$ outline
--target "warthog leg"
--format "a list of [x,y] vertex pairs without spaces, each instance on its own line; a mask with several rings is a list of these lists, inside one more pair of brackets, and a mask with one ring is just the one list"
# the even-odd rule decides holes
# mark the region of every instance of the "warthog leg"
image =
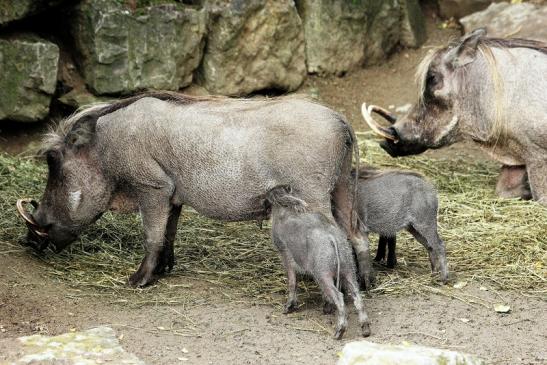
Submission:
[[174,246],[174,242],[177,230],[177,226],[181,211],[183,205],[174,205],[171,209],[168,220],[165,234],[164,245],[163,249],[161,252],[158,264],[155,270],[155,274],[162,274],[166,271],[170,273],[175,263]]
[[340,226],[344,229],[347,234],[356,255],[359,266],[359,274],[361,278],[361,283],[366,289],[370,289],[373,279],[372,265],[371,262],[368,238],[361,233],[358,228],[356,223],[352,224],[353,213],[354,193],[353,180],[350,173],[351,167],[351,154],[348,154],[343,163],[340,176],[337,182],[332,196],[334,204],[334,212],[336,220]]
[[319,277],[315,277],[316,281],[320,287],[325,298],[327,302],[335,303],[334,304],[337,310],[337,322],[334,335],[334,339],[341,339],[345,332],[347,328],[347,315],[345,306],[344,301],[344,297],[342,293],[337,289],[334,282],[333,277],[330,273],[326,273]]
[[497,195],[503,198],[520,198],[524,200],[532,199],[532,196],[529,184],[528,177],[526,170],[526,166],[523,165],[519,166],[508,166],[504,165],[501,169],[496,188]]
[[379,262],[383,261],[385,258],[386,254],[387,242],[387,238],[383,236],[380,236],[376,255],[374,259],[374,261]]
[[388,249],[387,259],[386,266],[389,268],[394,268],[397,262],[396,255],[396,238],[395,236],[393,237],[386,237],[385,239],[387,243]]
[[528,174],[529,181],[532,192],[533,199],[538,201],[541,205],[547,206],[547,160],[541,160],[539,161],[532,161],[526,165]]
[[292,265],[292,261],[287,255],[289,254],[285,251],[281,251],[284,266],[286,270],[287,277],[288,283],[288,299],[284,307],[284,313],[286,314],[294,312],[298,309],[297,298],[297,286],[296,271]]
[[359,290],[355,274],[352,272],[347,272],[344,277],[344,285],[348,294],[352,297],[355,307],[358,313],[361,330],[363,336],[366,337],[370,336],[371,332],[370,327],[370,323],[368,315],[366,312],[364,304],[361,296]]
[[154,191],[149,191],[145,194],[142,194],[143,198],[140,202],[140,207],[145,234],[145,246],[146,254],[138,269],[129,279],[129,284],[134,287],[141,287],[149,284],[155,280],[155,272],[162,255],[164,248],[166,229],[172,207],[169,201],[171,192],[169,192],[159,189]]
[[436,225],[429,224],[425,225],[414,225],[408,228],[408,230],[415,238],[419,242],[427,248],[430,260],[432,272],[439,272],[441,280],[445,284],[448,280],[448,270],[446,260],[445,245],[438,234]]

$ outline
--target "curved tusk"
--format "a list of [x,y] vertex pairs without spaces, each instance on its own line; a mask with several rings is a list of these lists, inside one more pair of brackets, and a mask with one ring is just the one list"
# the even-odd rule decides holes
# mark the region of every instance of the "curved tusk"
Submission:
[[28,198],[18,199],[16,203],[16,207],[19,214],[25,221],[28,225],[31,230],[37,235],[41,237],[47,237],[47,233],[40,231],[38,225],[25,209],[24,206],[26,204],[32,204],[35,208],[39,205],[35,200]]
[[374,120],[370,114],[371,111],[374,110],[374,106],[372,105],[367,108],[366,103],[363,103],[361,109],[363,117],[368,125],[372,131],[381,136],[387,139],[394,141],[398,141],[386,128],[382,127]]
[[374,105],[369,105],[368,109],[367,109],[370,115],[371,115],[373,111],[380,115],[385,119],[392,124],[394,124],[397,120],[396,116],[392,114],[387,110],[381,107]]
[[24,204],[32,203],[32,199],[28,198],[24,198],[26,199],[18,199],[16,203],[17,210],[20,216],[28,223],[34,226],[37,226],[37,224],[28,214],[24,208]]

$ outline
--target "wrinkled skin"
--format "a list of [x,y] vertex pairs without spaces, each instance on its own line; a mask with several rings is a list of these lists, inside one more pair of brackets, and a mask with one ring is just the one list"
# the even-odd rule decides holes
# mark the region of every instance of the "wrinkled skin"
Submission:
[[[362,334],[365,338],[370,335],[370,322],[359,291],[352,251],[341,229],[323,214],[306,212],[307,203],[293,196],[281,186],[268,193],[267,198],[271,205],[272,215],[272,239],[281,256],[287,274],[289,298],[285,306],[285,314],[297,310],[297,285],[296,276],[297,272],[311,275],[319,286],[326,301],[326,312],[330,312],[333,307],[337,309],[337,321],[334,338],[341,339],[347,328],[347,315],[342,288],[351,296],[358,313]],[[339,281],[339,287],[334,283]]]
[[[417,76],[424,86],[419,100],[406,115],[397,121],[388,129],[395,140],[386,139],[380,146],[393,157],[419,154],[428,149],[436,149],[464,140],[472,140],[496,160],[507,166],[525,166],[533,198],[547,206],[547,101],[545,97],[547,90],[547,44],[524,40],[501,40],[486,38],[484,29],[479,29],[463,37],[458,43],[434,52],[430,62],[424,61],[424,72]],[[526,190],[524,185],[508,195],[512,196],[521,189],[521,197],[526,198]],[[491,53],[493,58],[484,57]]]
[[[281,98],[270,100],[246,100],[215,98],[193,98],[170,93],[153,93],[122,100],[110,104],[94,106],[71,118],[49,143],[47,155],[49,170],[48,182],[40,204],[32,215],[38,228],[46,231],[50,242],[58,252],[75,240],[85,227],[97,220],[103,212],[111,208],[116,210],[137,209],[142,217],[146,254],[139,268],[128,280],[132,286],[146,286],[174,265],[173,242],[182,205],[189,205],[205,216],[228,221],[259,220],[267,218],[264,202],[266,193],[277,185],[290,185],[296,195],[305,200],[314,211],[322,213],[345,230],[361,260],[359,264],[365,273],[370,274],[368,248],[361,234],[351,220],[353,214],[352,185],[349,180],[353,151],[356,147],[354,132],[341,115],[316,103],[294,98]],[[365,282],[371,278],[364,276]]]
[[382,260],[385,255],[385,244],[389,246],[387,266],[394,267],[396,262],[395,247],[395,236],[402,230],[407,230],[419,242],[425,247],[429,257],[432,273],[439,273],[442,282],[446,283],[448,279],[448,269],[446,259],[445,245],[438,232],[437,220],[438,202],[436,189],[422,177],[414,173],[396,170],[377,170],[372,174],[364,170],[368,168],[362,168],[358,184],[358,193],[357,208],[365,238],[371,232],[379,234],[380,240],[376,260]]

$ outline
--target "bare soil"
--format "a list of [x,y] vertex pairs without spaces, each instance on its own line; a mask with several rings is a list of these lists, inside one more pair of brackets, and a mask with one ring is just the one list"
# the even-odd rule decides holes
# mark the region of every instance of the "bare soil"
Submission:
[[[184,278],[168,278],[169,282],[182,285],[176,288],[186,300],[175,305],[163,304],[160,297],[155,305],[138,306],[133,303],[114,302],[93,292],[75,291],[50,276],[44,275],[46,264],[22,249],[0,251],[0,359],[13,344],[13,338],[36,333],[55,335],[75,329],[85,329],[100,325],[110,325],[117,331],[125,348],[151,364],[175,364],[179,363],[204,364],[333,364],[344,343],[360,339],[354,309],[350,310],[350,328],[342,341],[332,340],[334,316],[322,314],[319,298],[310,303],[303,303],[299,312],[289,315],[282,315],[283,297],[279,297],[278,305],[271,306],[254,304],[253,298],[239,298],[228,290],[210,283]],[[481,283],[472,282],[460,291],[478,298],[476,303],[461,301],[449,296],[426,293],[402,296],[373,295],[365,298],[373,333],[369,340],[381,343],[399,343],[403,340],[422,345],[452,349],[479,355],[493,364],[547,364],[547,307],[545,298],[528,297],[517,292],[498,292],[489,287],[480,289]],[[431,19],[429,23],[429,42],[419,50],[401,50],[382,65],[354,71],[341,78],[309,78],[302,91],[316,93],[325,102],[348,116],[358,130],[363,128],[358,108],[363,101],[386,106],[399,106],[412,102],[414,97],[413,75],[416,66],[430,46],[444,43],[460,34],[456,29],[439,29]],[[12,131],[2,135],[2,149],[17,153],[25,148],[27,127],[23,133]],[[468,146],[459,146],[430,153],[434,156],[464,154],[475,157],[483,155]],[[508,303],[513,310],[508,314],[498,314],[492,308],[478,304],[483,301]]]

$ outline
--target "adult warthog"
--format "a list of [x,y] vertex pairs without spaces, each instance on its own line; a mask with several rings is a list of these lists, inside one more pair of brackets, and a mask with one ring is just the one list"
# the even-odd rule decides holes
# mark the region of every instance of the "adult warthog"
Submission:
[[47,185],[41,201],[32,214],[25,211],[18,202],[20,212],[27,222],[30,235],[46,243],[39,248],[51,243],[58,252],[75,240],[84,228],[99,218],[101,214],[113,206],[135,206],[140,212],[144,224],[146,254],[139,268],[129,279],[131,286],[142,286],[152,282],[157,275],[171,269],[174,263],[173,244],[181,208],[185,203],[208,217],[231,221],[264,219],[268,213],[265,204],[267,192],[278,186],[290,186],[295,195],[306,201],[311,210],[324,214],[334,222],[331,206],[332,200],[337,221],[347,232],[361,258],[365,273],[369,273],[368,252],[363,239],[356,230],[356,216],[353,206],[355,192],[351,189],[350,172],[353,153],[358,161],[357,143],[352,129],[343,116],[319,104],[295,98],[281,98],[269,100],[249,100],[218,98],[197,98],[171,93],[149,93],[107,104],[97,105],[82,111],[62,122],[57,131],[49,136],[45,148],[49,172]]
[[[547,206],[547,43],[522,39],[501,39],[487,38],[485,29],[478,29],[466,35],[458,42],[433,52],[424,59],[418,68],[419,100],[404,117],[397,121],[384,110],[373,105],[363,109],[363,114],[370,127],[385,138],[381,145],[391,156],[401,156],[421,153],[430,148],[439,148],[465,139],[473,141],[483,148],[496,160],[507,166],[525,166],[528,179],[516,169],[509,174],[506,170],[502,175],[501,185],[507,182],[521,184],[522,188],[510,187],[516,194],[527,195],[525,184],[529,183],[533,198]],[[381,127],[370,117],[371,111],[376,111],[394,124],[387,128]],[[503,186],[498,185],[498,190],[503,190]]]

